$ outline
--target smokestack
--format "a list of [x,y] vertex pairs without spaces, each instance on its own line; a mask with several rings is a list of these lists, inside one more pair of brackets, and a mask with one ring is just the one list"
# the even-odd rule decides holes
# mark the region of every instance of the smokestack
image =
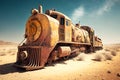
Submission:
[[42,5],[40,5],[39,8],[39,13],[42,13]]

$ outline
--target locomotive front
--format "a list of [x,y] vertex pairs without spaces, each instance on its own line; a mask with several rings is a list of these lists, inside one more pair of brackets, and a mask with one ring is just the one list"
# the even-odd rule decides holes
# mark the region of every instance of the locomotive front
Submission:
[[[50,17],[45,14],[43,14],[39,12],[35,9],[33,11],[32,9],[32,14],[28,20],[26,24],[25,37],[26,41],[20,46],[18,46],[17,60],[15,64],[15,66],[19,67],[24,68],[27,70],[31,70],[36,69],[43,68],[46,62],[48,57],[49,57],[49,54],[57,41],[58,41],[58,37],[54,38],[54,36],[59,36],[56,34],[55,33],[58,33],[58,28],[59,22],[56,20]],[[54,30],[54,33],[53,32],[52,30]]]

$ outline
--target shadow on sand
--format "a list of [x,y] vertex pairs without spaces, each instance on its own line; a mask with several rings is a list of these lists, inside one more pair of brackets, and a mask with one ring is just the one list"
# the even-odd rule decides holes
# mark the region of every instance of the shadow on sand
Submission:
[[0,65],[0,75],[2,75],[12,73],[19,72],[20,73],[25,72],[25,70],[20,68],[17,68],[13,66],[13,63],[10,63],[6,64]]
[[[15,63],[9,63],[1,65],[0,66],[0,75],[2,75],[12,73],[18,72],[19,73],[28,72],[24,69],[15,67],[14,64]],[[54,62],[50,65],[47,64],[45,67],[54,66],[57,64],[66,64],[64,65],[68,64],[64,62],[67,60],[68,60],[70,59],[62,60],[64,59],[60,59]],[[44,67],[43,69],[45,69]],[[34,70],[33,69],[33,71],[34,71]]]

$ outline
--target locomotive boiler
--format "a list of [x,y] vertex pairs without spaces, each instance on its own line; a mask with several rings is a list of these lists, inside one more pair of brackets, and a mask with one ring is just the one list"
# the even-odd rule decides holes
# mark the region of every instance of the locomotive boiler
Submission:
[[44,13],[42,13],[42,5],[41,7],[40,5],[39,10],[35,9],[32,10],[32,14],[31,15],[26,23],[25,34],[25,41],[18,46],[17,59],[15,66],[22,68],[26,68],[24,69],[29,70],[39,69],[44,67],[46,63],[51,63],[56,60],[61,59],[65,59],[69,57],[74,55],[78,55],[81,52],[86,52],[86,53],[95,51],[97,48],[101,49],[102,47],[102,43],[101,39],[96,36],[95,37],[94,31],[91,27],[87,26],[82,26],[79,24],[74,25],[69,17],[68,17],[62,13],[54,10],[46,10],[46,12]]

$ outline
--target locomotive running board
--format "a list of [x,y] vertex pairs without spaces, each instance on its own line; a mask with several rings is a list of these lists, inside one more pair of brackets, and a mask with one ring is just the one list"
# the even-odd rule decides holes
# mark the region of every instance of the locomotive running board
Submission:
[[62,43],[66,44],[64,43],[69,44],[73,44],[84,45],[92,45],[90,43],[86,43],[74,42],[70,42],[60,41],[57,43]]

